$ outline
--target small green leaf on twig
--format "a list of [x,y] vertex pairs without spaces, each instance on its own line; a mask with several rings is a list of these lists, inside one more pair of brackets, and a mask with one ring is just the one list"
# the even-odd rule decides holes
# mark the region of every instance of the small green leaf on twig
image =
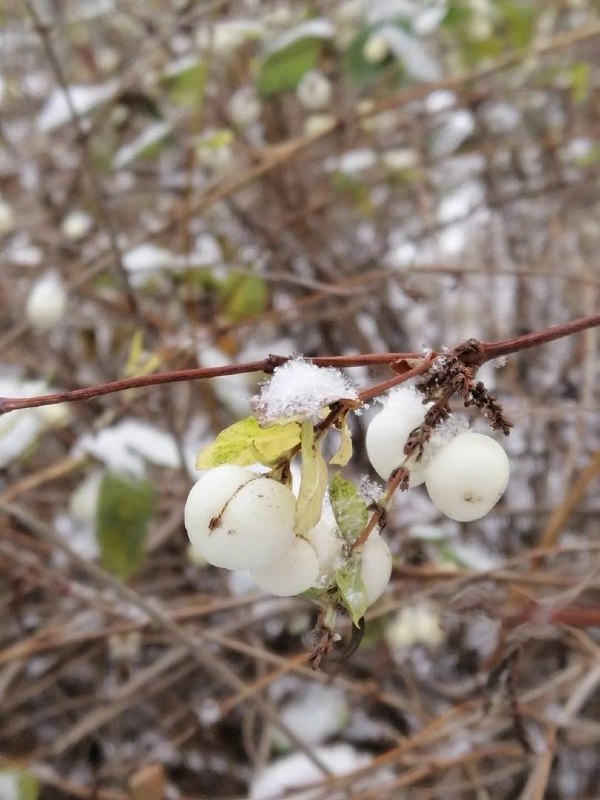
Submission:
[[365,502],[354,485],[337,473],[332,479],[329,486],[329,495],[337,525],[343,537],[353,543],[368,524],[368,509]]
[[335,580],[339,590],[343,603],[356,627],[361,627],[361,620],[365,615],[367,608],[367,601],[365,588],[361,576],[361,569],[360,554],[355,553],[335,575]]

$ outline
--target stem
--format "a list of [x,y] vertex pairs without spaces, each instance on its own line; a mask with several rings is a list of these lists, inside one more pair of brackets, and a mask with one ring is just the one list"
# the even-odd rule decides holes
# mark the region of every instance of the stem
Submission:
[[479,366],[498,357],[509,355],[523,350],[532,348],[591,328],[600,326],[600,314],[588,316],[532,333],[494,343],[482,343],[479,352],[466,354],[461,359],[464,363]]
[[375,528],[385,516],[394,495],[404,480],[408,478],[408,471],[401,467],[394,471],[387,483],[385,491],[381,499],[378,503],[378,507],[374,510],[365,527],[352,545],[353,552],[362,547],[369,537]]
[[380,395],[386,391],[399,385],[427,371],[434,358],[433,354],[421,359],[424,359],[417,366],[384,382],[379,383],[362,392],[358,396],[359,400],[363,403]]
[[[58,393],[22,398],[0,398],[0,415],[19,409],[30,408],[66,402],[85,401],[105,395],[132,389],[156,385],[258,372],[270,372],[274,367],[282,365],[294,357],[274,355],[261,360],[232,365],[155,373],[150,375],[123,379],[95,386]],[[384,364],[388,364],[403,358],[408,359],[420,358],[421,354],[413,353],[373,353],[348,356],[318,357],[305,359],[318,366],[327,367],[345,367]]]
[[[203,368],[157,373],[148,376],[134,377],[65,392],[24,398],[0,398],[0,416],[13,410],[92,399],[101,396],[131,389],[156,385],[264,371],[269,372],[294,357],[271,355],[262,360],[218,367]],[[498,357],[534,347],[592,328],[600,326],[600,315],[591,315],[522,336],[493,343],[475,342],[476,347],[459,355],[464,364],[477,367]],[[422,353],[389,353],[371,353],[346,356],[330,356],[307,358],[310,363],[323,367],[342,367],[385,365],[392,366],[395,362],[420,360],[419,364],[406,372],[374,386],[361,393],[358,397],[364,402],[426,371],[433,355],[424,358]]]

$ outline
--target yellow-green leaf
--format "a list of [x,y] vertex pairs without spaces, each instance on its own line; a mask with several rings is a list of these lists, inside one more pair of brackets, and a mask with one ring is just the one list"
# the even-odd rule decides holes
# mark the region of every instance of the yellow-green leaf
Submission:
[[182,60],[173,64],[165,70],[161,78],[169,94],[169,99],[176,105],[198,111],[202,108],[207,74],[207,68],[206,63],[192,59]]
[[154,509],[154,492],[151,483],[146,479],[140,480],[114,473],[106,473],[101,482],[96,520],[96,532],[101,554],[102,564],[107,570],[122,580],[126,580],[138,571],[144,558],[148,524]]
[[261,313],[266,309],[269,298],[269,291],[265,280],[259,275],[247,275],[231,274],[224,287],[225,298],[223,312],[228,322],[237,323]]
[[323,501],[327,485],[327,466],[320,451],[320,445],[311,422],[302,422],[301,445],[301,478],[300,489],[296,508],[295,531],[299,535],[308,532],[317,524],[321,516]]
[[345,466],[349,461],[352,456],[353,449],[352,442],[352,435],[348,425],[347,416],[345,413],[339,421],[339,424],[336,423],[336,428],[340,431],[341,439],[340,444],[337,451],[331,459],[329,463],[333,465]]
[[277,424],[262,428],[253,416],[237,422],[222,431],[213,443],[207,446],[200,454],[197,461],[197,468],[202,469],[215,467],[224,464],[235,464],[241,466],[246,466],[259,462],[268,466],[276,463],[285,457],[288,452],[300,442],[300,425],[294,421],[281,425]]
[[284,48],[275,51],[268,54],[261,65],[257,80],[259,91],[265,96],[294,89],[304,74],[315,66],[320,56],[323,46],[322,39],[310,37],[303,37],[292,42]]
[[36,778],[28,772],[18,768],[9,768],[5,769],[0,769],[0,798],[8,800],[35,800],[39,797],[40,787]]
[[331,481],[329,488],[329,495],[337,525],[342,535],[349,541],[355,541],[368,523],[368,509],[365,502],[354,485],[337,473]]
[[359,628],[359,624],[367,609],[367,602],[365,588],[362,580],[361,573],[360,554],[354,554],[346,563],[343,567],[336,572],[335,578],[343,603],[347,610],[354,624]]

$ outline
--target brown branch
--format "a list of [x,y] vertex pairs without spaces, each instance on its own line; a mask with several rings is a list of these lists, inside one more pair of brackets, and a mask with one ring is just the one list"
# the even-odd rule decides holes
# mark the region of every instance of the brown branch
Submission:
[[[13,410],[43,406],[65,402],[86,401],[105,395],[127,390],[155,385],[257,372],[269,372],[294,357],[272,355],[260,360],[232,365],[165,372],[119,380],[107,383],[60,393],[23,398],[0,398],[0,416]],[[465,365],[478,367],[490,360],[544,344],[600,325],[600,315],[590,315],[556,326],[522,336],[493,343],[483,343],[473,339],[456,347],[454,352]],[[391,368],[403,361],[421,361],[408,371],[362,392],[359,397],[364,402],[425,371],[434,353],[425,357],[422,353],[389,353],[370,353],[346,356],[329,356],[306,358],[310,363],[323,367],[339,367],[387,365]]]
[[545,344],[574,334],[592,328],[600,326],[600,313],[580,318],[545,329],[510,339],[504,340],[494,343],[485,343],[473,341],[473,350],[457,354],[466,365],[472,365],[478,367],[491,360]]

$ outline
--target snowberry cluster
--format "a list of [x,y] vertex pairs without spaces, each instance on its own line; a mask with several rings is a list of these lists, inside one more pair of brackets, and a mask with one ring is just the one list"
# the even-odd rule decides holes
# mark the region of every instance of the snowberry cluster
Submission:
[[404,450],[410,433],[423,422],[429,404],[425,405],[416,390],[403,388],[391,393],[383,409],[370,423],[366,437],[366,448],[371,463],[380,476],[387,480],[395,469],[403,467],[410,471],[409,487],[424,483],[435,506],[451,519],[463,522],[476,520],[486,515],[495,506],[507,487],[510,472],[508,458],[502,446],[489,436],[466,430],[466,425],[451,417],[434,430],[420,459],[414,454],[406,457]]
[[[371,518],[368,524],[368,506],[354,485],[337,474],[329,484],[330,509],[327,500],[327,469],[321,449],[324,437],[315,437],[315,427],[326,417],[332,403],[349,404],[344,414],[358,402],[358,394],[339,370],[319,368],[301,359],[294,359],[275,369],[273,376],[254,400],[256,416],[239,422],[220,434],[201,456],[198,463],[207,468],[191,490],[185,506],[185,524],[194,550],[213,566],[248,571],[258,586],[278,596],[292,596],[314,589],[322,602],[345,605],[355,623],[386,589],[393,566],[390,551]],[[506,488],[509,476],[508,459],[502,447],[490,437],[468,431],[467,424],[446,413],[439,424],[435,412],[426,416],[431,406],[416,389],[403,387],[389,393],[382,410],[372,419],[366,434],[366,451],[376,471],[386,482],[399,467],[408,471],[410,488],[424,483],[435,506],[456,521],[472,521],[489,513]],[[283,464],[289,472],[290,459],[301,455],[302,475],[298,498],[281,477]],[[346,442],[331,460],[331,464],[345,465],[351,454],[351,440],[345,417],[339,428]],[[247,468],[256,456],[275,469],[267,475]],[[385,512],[390,499],[386,492],[380,501]],[[421,445],[411,450],[406,443]]]
[[[185,523],[192,546],[211,564],[229,569],[249,571],[258,586],[278,596],[297,595],[311,588],[326,588],[333,583],[335,573],[347,558],[346,544],[333,524],[322,520],[303,536],[294,534],[296,498],[291,489],[275,480],[236,465],[222,465],[206,471],[191,489],[185,508]],[[374,533],[364,545],[361,560],[361,576],[368,606],[383,593],[391,575],[391,554],[384,540]]]

